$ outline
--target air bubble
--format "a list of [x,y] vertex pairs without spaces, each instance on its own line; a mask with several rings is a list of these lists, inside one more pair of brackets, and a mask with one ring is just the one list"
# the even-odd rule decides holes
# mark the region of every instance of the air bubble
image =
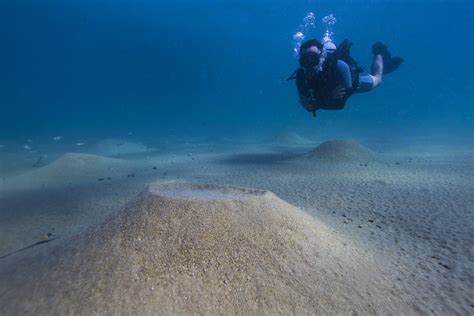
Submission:
[[337,20],[332,13],[327,16],[323,17],[322,22],[324,24],[329,28],[331,26],[336,24]]
[[315,27],[315,23],[316,19],[315,14],[312,12],[311,12],[307,14],[303,20],[306,28],[310,28]]
[[301,32],[296,32],[293,36],[293,40],[297,42],[302,42],[304,39],[304,34]]

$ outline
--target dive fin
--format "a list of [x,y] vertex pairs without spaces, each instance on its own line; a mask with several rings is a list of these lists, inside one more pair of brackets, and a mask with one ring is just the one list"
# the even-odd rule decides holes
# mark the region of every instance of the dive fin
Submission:
[[387,46],[380,42],[376,42],[372,47],[372,51],[374,55],[381,55],[383,59],[384,67],[383,74],[387,74],[392,72],[398,69],[399,67],[404,61],[402,58],[398,57],[394,57],[392,58]]
[[335,53],[333,53],[337,58],[345,62],[353,69],[358,73],[359,73],[363,72],[363,68],[358,66],[357,62],[356,61],[351,55],[350,50],[352,46],[352,41],[351,43],[348,39],[344,39],[338,46]]
[[375,55],[382,55],[382,56],[385,62],[385,59],[391,59],[391,55],[389,51],[388,50],[387,46],[380,42],[376,42],[372,47],[372,53]]
[[399,67],[404,61],[402,58],[398,57],[393,57],[387,62],[384,61],[384,68],[383,73],[386,74],[390,73],[398,69]]

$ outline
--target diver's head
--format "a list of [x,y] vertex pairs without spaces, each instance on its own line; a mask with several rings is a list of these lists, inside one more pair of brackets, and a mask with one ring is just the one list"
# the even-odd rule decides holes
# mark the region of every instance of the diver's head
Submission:
[[313,68],[319,65],[321,58],[321,54],[323,50],[323,45],[319,41],[315,39],[311,39],[304,42],[300,47],[299,56],[299,60],[300,66],[304,68],[309,69]]

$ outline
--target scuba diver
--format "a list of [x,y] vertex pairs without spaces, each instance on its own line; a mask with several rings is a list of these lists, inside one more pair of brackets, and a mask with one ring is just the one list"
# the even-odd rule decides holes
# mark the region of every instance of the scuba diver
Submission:
[[347,100],[352,94],[370,91],[379,85],[382,81],[382,76],[397,70],[404,60],[399,57],[392,57],[386,46],[379,42],[375,43],[372,48],[374,57],[370,74],[362,74],[363,70],[350,55],[351,42],[346,39],[336,48],[330,37],[325,36],[321,42],[315,39],[305,41],[300,47],[298,55],[300,67],[286,80],[296,79],[296,85],[301,105],[315,116],[318,109],[333,110],[340,110],[344,108]]

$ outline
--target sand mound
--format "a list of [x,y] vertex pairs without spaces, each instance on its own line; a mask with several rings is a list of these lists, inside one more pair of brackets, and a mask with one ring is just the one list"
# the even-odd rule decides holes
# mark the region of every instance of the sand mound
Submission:
[[144,153],[155,150],[157,150],[153,148],[149,148],[141,143],[130,142],[122,139],[106,139],[99,142],[96,146],[96,153],[100,155],[107,156],[134,155],[132,154]]
[[307,155],[310,158],[325,162],[334,163],[348,162],[361,163],[373,162],[378,160],[377,154],[369,149],[353,141],[343,140],[331,140],[333,141],[328,141],[321,144]]
[[127,163],[126,161],[114,158],[103,157],[98,155],[73,153],[66,153],[50,164],[39,169],[40,172],[49,174],[50,175],[59,175],[66,172],[70,175],[73,173],[79,173],[83,174],[92,173],[106,169],[111,169],[121,167]]
[[30,188],[50,186],[58,186],[65,185],[69,183],[75,183],[95,181],[99,179],[107,179],[130,171],[131,164],[124,160],[88,154],[66,153],[56,160],[46,166],[35,169],[31,171],[12,178],[7,180],[5,189],[20,188]]
[[[368,288],[364,280],[371,278],[362,271],[375,272],[365,258],[358,255],[357,248],[302,211],[283,201],[270,192],[231,187],[170,183],[153,185],[117,215],[87,233],[56,247],[52,253],[44,253],[30,259],[20,259],[10,266],[15,272],[4,268],[0,270],[2,301],[0,314],[111,314],[252,313],[348,313],[352,311],[374,313],[373,306],[361,301]],[[356,265],[348,265],[353,260],[360,260],[361,271],[355,271]]]
[[305,138],[294,132],[283,132],[285,133],[280,133],[274,136],[272,140],[272,142],[273,142],[280,145],[289,146],[308,146],[314,144],[314,142],[309,139]]

